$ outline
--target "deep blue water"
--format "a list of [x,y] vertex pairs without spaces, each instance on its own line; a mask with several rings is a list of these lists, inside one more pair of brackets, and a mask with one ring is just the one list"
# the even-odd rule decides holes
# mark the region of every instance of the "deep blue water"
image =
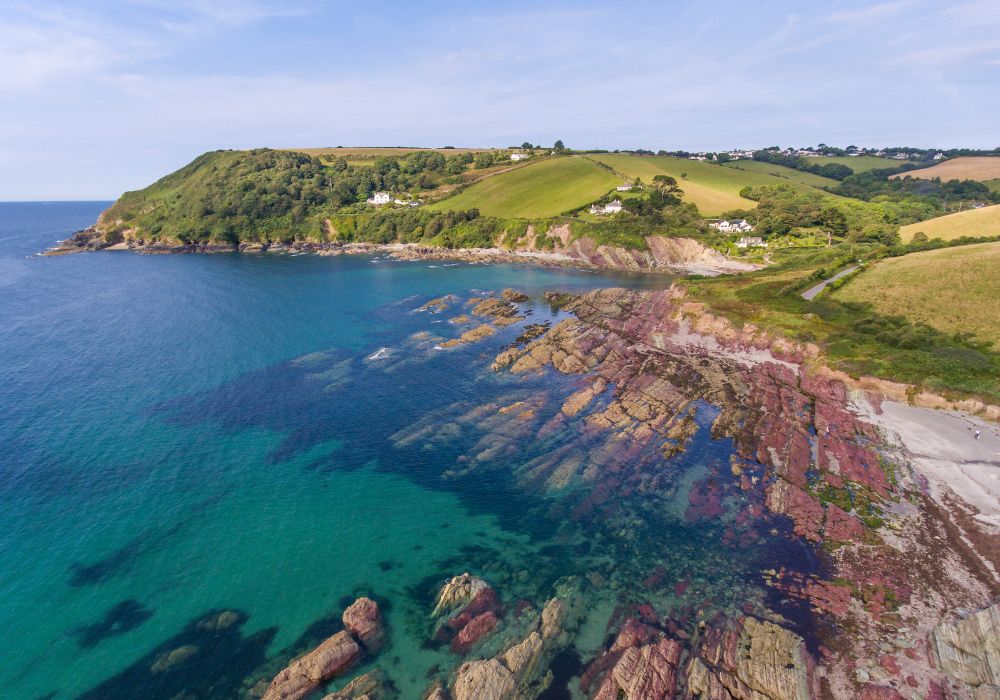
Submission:
[[[11,697],[132,697],[140,686],[145,696],[233,697],[286,662],[291,653],[324,637],[346,599],[365,592],[387,604],[393,641],[379,662],[408,698],[426,688],[426,669],[456,663],[447,651],[426,645],[427,598],[434,582],[469,569],[488,577],[505,597],[543,600],[562,575],[592,576],[594,599],[576,645],[583,656],[602,642],[608,618],[628,586],[664,568],[666,601],[675,579],[695,580],[698,603],[742,604],[743,556],[716,546],[711,528],[683,524],[686,490],[712,469],[728,470],[729,443],[708,438],[711,406],[700,411],[702,430],[688,454],[654,468],[671,469],[679,488],[658,500],[647,496],[611,515],[570,519],[574,487],[551,488],[530,484],[530,458],[556,449],[587,450],[585,435],[574,429],[512,449],[488,450],[513,426],[468,417],[482,404],[502,405],[567,394],[576,388],[572,376],[517,378],[488,371],[493,356],[520,332],[515,326],[480,344],[449,351],[435,349],[436,340],[462,332],[446,320],[469,309],[461,303],[482,291],[514,286],[531,294],[529,323],[560,319],[539,297],[542,290],[664,285],[663,278],[601,275],[583,271],[287,255],[141,255],[117,251],[42,258],[35,253],[93,221],[107,203],[0,204],[0,626],[7,641],[0,686]],[[237,611],[242,624],[210,635],[196,621],[224,609]],[[460,297],[449,312],[435,316],[413,310],[446,292]],[[178,663],[171,650],[197,649]]]

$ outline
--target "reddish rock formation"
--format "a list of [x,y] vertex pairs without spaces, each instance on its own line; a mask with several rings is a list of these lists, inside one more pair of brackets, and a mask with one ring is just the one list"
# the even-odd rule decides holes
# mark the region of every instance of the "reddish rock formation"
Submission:
[[295,660],[275,676],[263,696],[264,700],[298,700],[310,694],[322,684],[335,677],[341,675],[354,665],[364,655],[364,649],[358,639],[367,639],[377,648],[384,636],[378,605],[366,598],[360,598],[345,610],[343,619],[346,629],[332,636],[307,654]]
[[491,611],[487,611],[473,618],[459,630],[451,644],[451,650],[456,653],[463,654],[494,629],[498,623],[498,619],[495,613]]
[[345,627],[361,644],[368,653],[377,653],[381,648],[384,642],[384,628],[381,614],[377,603],[369,598],[363,597],[357,600],[343,612],[342,620]]

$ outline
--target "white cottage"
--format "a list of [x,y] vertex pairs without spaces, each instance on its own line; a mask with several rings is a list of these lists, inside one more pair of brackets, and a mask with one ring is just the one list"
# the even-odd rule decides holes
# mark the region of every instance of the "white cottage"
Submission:
[[510,160],[515,161],[519,161],[530,158],[530,155],[525,153],[512,153],[510,156]]
[[736,248],[743,249],[754,247],[758,247],[767,248],[767,243],[760,237],[747,237],[743,236],[736,243]]
[[606,205],[602,206],[595,204],[590,207],[590,213],[596,215],[615,214],[620,212],[624,209],[621,200],[616,199]]
[[374,206],[379,206],[390,203],[393,199],[388,192],[376,192],[372,197],[367,199],[367,203]]

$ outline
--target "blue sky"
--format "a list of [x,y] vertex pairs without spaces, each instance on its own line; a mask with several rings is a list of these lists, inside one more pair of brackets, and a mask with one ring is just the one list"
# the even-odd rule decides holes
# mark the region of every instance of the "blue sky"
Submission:
[[386,145],[490,146],[561,139],[570,147],[700,149],[825,143],[842,144],[1000,147],[1000,4],[997,0],[889,0],[882,2],[524,2],[381,2],[132,0],[123,2],[0,2],[0,199],[116,198],[123,190],[140,188],[209,149],[263,146]]

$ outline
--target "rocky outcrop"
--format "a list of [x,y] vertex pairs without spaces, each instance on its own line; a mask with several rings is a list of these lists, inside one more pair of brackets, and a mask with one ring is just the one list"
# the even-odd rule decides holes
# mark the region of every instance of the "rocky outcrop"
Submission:
[[487,324],[482,324],[463,333],[460,337],[441,342],[440,347],[445,348],[450,348],[465,344],[471,344],[490,336],[496,332],[495,328]]
[[707,630],[696,655],[691,658],[686,669],[687,687],[686,698],[768,700],[807,700],[811,697],[810,674],[811,662],[802,639],[792,632],[770,622],[748,617],[739,621],[734,629],[724,631],[714,628]]
[[623,625],[610,649],[593,662],[585,677],[585,686],[594,685],[594,677],[603,674],[592,697],[596,700],[664,700],[675,697],[678,685],[679,665],[683,648],[682,643],[669,637],[663,632],[631,617]]
[[377,604],[369,599],[361,597],[344,612],[343,619],[346,629],[330,637],[310,652],[294,661],[276,675],[264,693],[264,700],[298,700],[310,694],[325,682],[343,674],[360,660],[365,653],[364,638],[376,647],[380,646],[384,637],[381,619]]
[[940,624],[932,632],[933,649],[940,669],[953,679],[971,688],[976,698],[1000,698],[1000,604],[996,604],[956,622]]

